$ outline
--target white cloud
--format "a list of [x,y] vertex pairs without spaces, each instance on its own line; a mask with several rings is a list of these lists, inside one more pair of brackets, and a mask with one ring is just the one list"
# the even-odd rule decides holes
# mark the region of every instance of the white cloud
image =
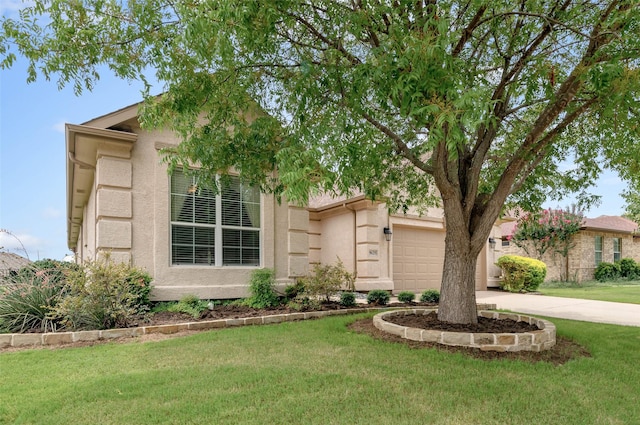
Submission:
[[27,234],[15,234],[4,231],[0,231],[0,246],[3,251],[13,252],[19,255],[31,257],[31,253],[38,252],[44,243],[37,237]]

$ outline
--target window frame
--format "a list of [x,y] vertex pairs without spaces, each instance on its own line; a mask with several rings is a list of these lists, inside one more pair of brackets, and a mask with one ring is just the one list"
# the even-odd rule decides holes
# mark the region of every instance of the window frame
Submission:
[[[169,266],[174,267],[218,267],[233,268],[244,267],[257,268],[261,267],[263,260],[263,196],[257,188],[243,185],[237,175],[228,175],[223,179],[219,176],[215,177],[220,189],[217,193],[213,194],[207,189],[198,187],[196,176],[185,173],[180,170],[175,170],[169,177]],[[184,221],[175,216],[179,207],[181,215],[185,205],[175,208],[174,202],[181,197],[186,199],[182,202],[190,201],[192,205],[186,207],[193,209],[191,221]],[[188,243],[179,244],[174,242],[176,229],[180,227],[193,229],[192,240]],[[196,229],[212,229],[213,244],[197,245]],[[205,215],[205,222],[198,222],[196,208],[200,205],[205,205],[208,201],[214,211],[214,219],[209,215]],[[174,178],[181,175],[191,181],[187,185],[187,194],[174,192]],[[179,247],[191,247],[191,254],[190,261],[180,261],[179,257],[175,250]],[[198,247],[208,250],[207,261],[198,261]],[[225,190],[237,184],[238,189],[234,191],[237,197],[225,197]],[[237,232],[237,245],[224,240],[233,231]],[[242,194],[245,188],[249,188],[252,193],[253,200],[245,201]],[[226,257],[225,252],[237,250],[238,260]],[[208,193],[201,198],[191,190],[198,191],[202,190]],[[253,242],[254,246],[242,246],[245,239]],[[230,219],[235,213],[237,216],[236,223],[229,223]],[[252,251],[258,255],[251,255],[243,259],[243,255]],[[223,186],[223,180],[228,182],[230,186]],[[232,209],[234,204],[238,206],[238,210]],[[252,224],[257,219],[258,223],[257,227]]]
[[[604,238],[602,235],[596,235],[594,239],[594,255],[595,265],[596,267],[601,263],[603,262]],[[600,243],[600,248],[598,251],[598,240]]]
[[622,238],[616,237],[618,238],[613,238],[613,259],[614,263],[620,261],[622,258]]

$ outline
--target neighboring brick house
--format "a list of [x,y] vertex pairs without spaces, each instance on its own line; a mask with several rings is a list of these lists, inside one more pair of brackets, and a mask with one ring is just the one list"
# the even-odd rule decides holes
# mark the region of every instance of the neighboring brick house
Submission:
[[[623,217],[602,215],[596,218],[586,218],[580,230],[574,237],[574,245],[566,260],[561,255],[547,252],[542,259],[547,265],[547,281],[560,280],[568,272],[569,279],[577,282],[593,279],[595,269],[600,262],[613,262],[625,258],[632,258],[640,263],[640,239],[637,234],[638,224]],[[502,255],[506,254],[527,255],[523,250],[508,241],[507,236],[511,235],[516,224],[515,220],[502,224]]]

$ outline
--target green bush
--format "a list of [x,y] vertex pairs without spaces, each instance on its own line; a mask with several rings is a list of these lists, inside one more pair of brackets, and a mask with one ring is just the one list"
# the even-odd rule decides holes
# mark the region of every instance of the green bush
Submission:
[[355,290],[355,275],[347,271],[342,262],[339,258],[335,265],[315,265],[311,274],[299,280],[304,288],[304,294],[312,298],[319,297],[329,302],[332,296],[336,295],[342,290],[352,291]]
[[52,332],[58,330],[59,320],[52,315],[56,306],[68,292],[66,277],[71,270],[77,269],[76,264],[59,262],[52,260],[42,260],[20,269],[16,274],[3,278],[0,284],[0,332],[21,333],[31,331]]
[[546,265],[541,261],[535,259],[513,255],[504,255],[498,259],[497,264],[502,270],[503,274],[503,278],[500,284],[501,288],[510,292],[528,292],[535,291],[544,280],[546,276],[547,270]]
[[245,300],[245,304],[253,308],[271,308],[280,304],[279,298],[274,288],[275,282],[275,272],[271,269],[257,269],[252,273],[250,281],[250,297]]
[[340,298],[340,304],[345,307],[354,307],[356,304],[356,298],[354,293],[352,292],[342,292]]
[[620,277],[631,280],[637,279],[640,275],[640,267],[633,258],[624,258],[619,261],[620,273]]
[[596,268],[594,275],[595,279],[601,282],[610,281],[618,279],[621,277],[621,263],[616,263],[600,262]]
[[428,289],[424,291],[423,291],[420,298],[420,301],[426,303],[438,303],[440,298],[440,294],[438,290],[434,289]]
[[295,299],[298,295],[303,293],[305,288],[304,289],[304,285],[302,281],[298,280],[294,284],[285,286],[285,297],[288,301],[289,300]]
[[383,290],[371,290],[367,295],[367,304],[379,305],[383,306],[388,304],[390,299],[390,295],[387,291]]
[[67,277],[69,292],[54,308],[53,316],[62,323],[64,327],[75,330],[92,329],[106,329],[129,326],[137,320],[140,314],[147,312],[149,308],[148,296],[151,279],[147,273],[124,263],[112,262],[108,256],[99,260],[87,262],[84,267],[70,273]]
[[399,302],[404,303],[410,303],[414,301],[416,296],[413,292],[407,291],[403,291],[399,293],[397,297]]

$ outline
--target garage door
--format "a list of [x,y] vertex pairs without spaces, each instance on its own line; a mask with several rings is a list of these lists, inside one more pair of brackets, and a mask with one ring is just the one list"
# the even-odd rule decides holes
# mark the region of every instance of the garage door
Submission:
[[444,248],[445,232],[405,227],[393,226],[393,269],[394,291],[397,292],[405,290],[419,292],[431,288],[440,290],[444,255]]
[[[393,231],[393,269],[394,293],[405,290],[418,293],[428,289],[441,289],[442,271],[444,259],[445,231],[439,231],[408,227],[394,226]],[[484,249],[479,257],[476,270],[476,289],[482,289],[483,275],[486,271],[483,265],[485,253]]]

